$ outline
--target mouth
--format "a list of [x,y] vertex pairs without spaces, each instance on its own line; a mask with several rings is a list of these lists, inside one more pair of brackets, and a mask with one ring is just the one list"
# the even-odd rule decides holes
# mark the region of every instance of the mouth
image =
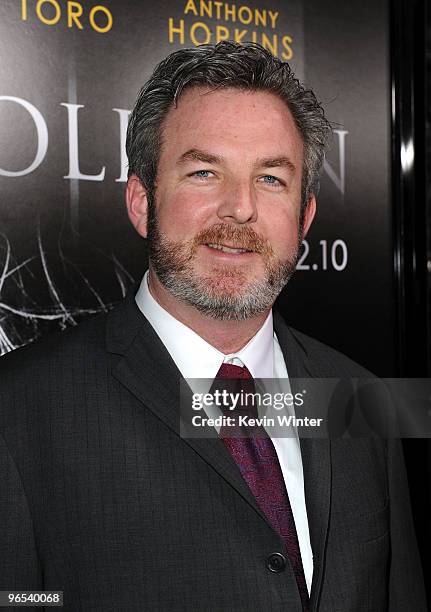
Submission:
[[243,248],[214,243],[208,243],[204,246],[207,246],[209,248],[227,253],[234,254],[241,254],[254,252],[252,250]]

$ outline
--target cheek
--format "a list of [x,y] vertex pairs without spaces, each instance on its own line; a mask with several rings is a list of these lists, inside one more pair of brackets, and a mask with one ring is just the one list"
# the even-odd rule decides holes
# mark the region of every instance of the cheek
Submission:
[[298,245],[299,221],[299,213],[294,213],[293,211],[288,213],[271,215],[270,224],[267,228],[267,232],[266,234],[276,254],[281,255],[287,255],[291,253],[293,249],[296,249]]
[[157,199],[157,206],[160,228],[165,234],[173,239],[180,239],[186,237],[192,237],[206,225],[211,221],[214,206],[211,200],[203,194],[199,194],[193,193],[189,190],[177,190],[174,194],[161,193]]

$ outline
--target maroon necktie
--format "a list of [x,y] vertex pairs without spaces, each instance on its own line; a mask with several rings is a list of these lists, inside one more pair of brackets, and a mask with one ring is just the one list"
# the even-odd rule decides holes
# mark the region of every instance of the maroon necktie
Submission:
[[[249,487],[261,509],[273,527],[280,535],[285,543],[289,558],[295,574],[304,612],[309,611],[309,597],[302,562],[294,519],[288,495],[276,452],[272,442],[263,427],[256,427],[250,430],[248,437],[226,437],[227,431],[222,426],[219,435],[235,461],[243,478]],[[215,379],[246,380],[253,385],[253,379],[247,368],[230,364],[222,363]]]

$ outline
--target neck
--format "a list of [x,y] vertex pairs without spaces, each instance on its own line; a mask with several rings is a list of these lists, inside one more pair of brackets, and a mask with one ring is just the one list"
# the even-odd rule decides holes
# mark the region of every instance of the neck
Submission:
[[149,275],[149,289],[152,296],[159,304],[163,308],[179,321],[191,329],[207,342],[224,354],[229,354],[237,352],[244,347],[263,325],[269,313],[269,309],[258,316],[245,320],[218,320],[200,313],[196,308],[176,298],[162,285],[150,266]]

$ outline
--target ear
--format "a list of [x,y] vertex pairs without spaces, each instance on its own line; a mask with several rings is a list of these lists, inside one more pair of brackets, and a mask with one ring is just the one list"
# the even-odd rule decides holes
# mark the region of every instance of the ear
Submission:
[[314,194],[310,195],[305,211],[304,215],[303,232],[303,238],[305,238],[307,234],[315,215],[316,211],[316,199]]
[[125,194],[128,214],[130,220],[138,233],[145,238],[147,237],[147,229],[148,207],[147,193],[139,178],[133,173],[128,180]]

